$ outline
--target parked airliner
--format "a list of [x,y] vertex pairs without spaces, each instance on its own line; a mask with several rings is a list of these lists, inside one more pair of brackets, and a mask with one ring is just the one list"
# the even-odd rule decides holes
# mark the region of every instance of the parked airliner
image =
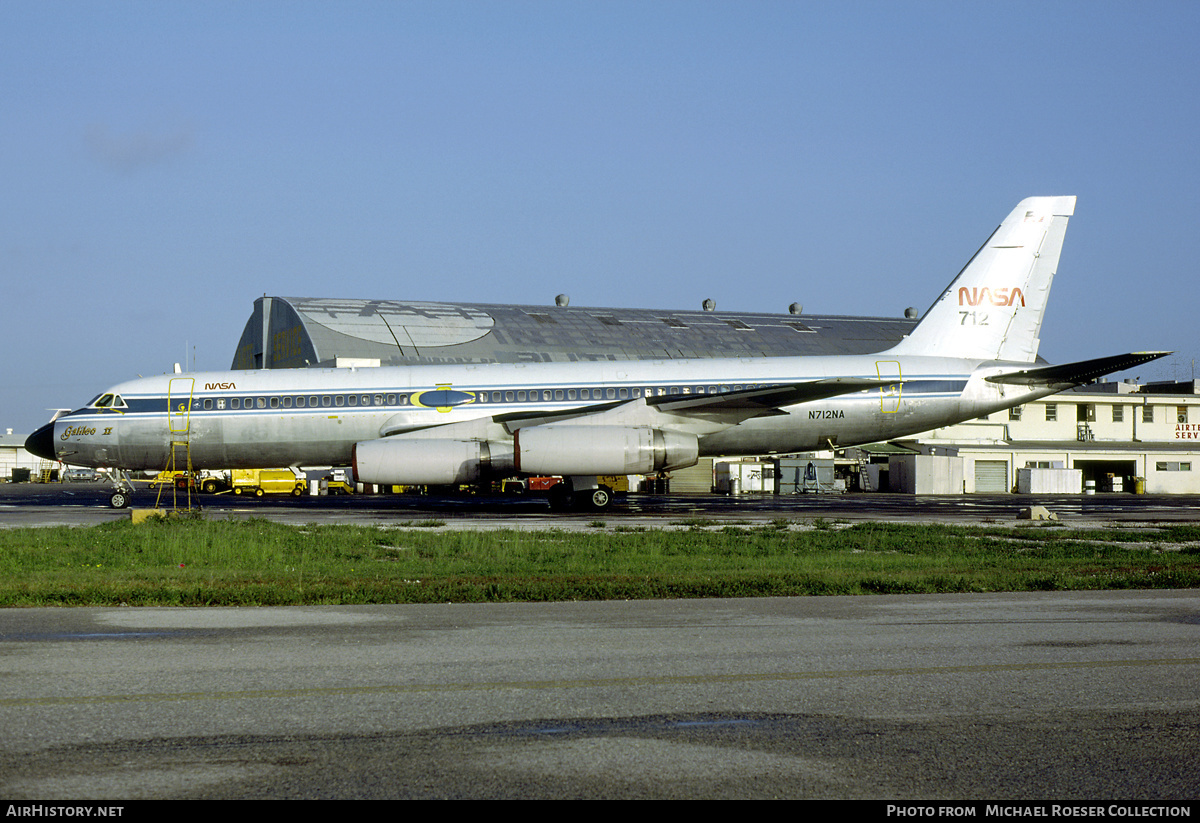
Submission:
[[[559,503],[605,509],[612,492],[595,481],[598,475],[655,473],[694,465],[701,456],[782,454],[861,444],[911,435],[1013,407],[1168,354],[1164,352],[1131,353],[1059,366],[1036,365],[1041,323],[1075,197],[1028,197],[1012,211],[907,336],[892,348],[872,355],[518,364],[428,365],[338,369],[287,369],[162,375],[123,382],[32,433],[25,447],[36,455],[77,465],[123,470],[163,469],[175,453],[180,466],[187,448],[194,469],[351,465],[356,481],[372,484],[460,484],[517,474],[565,476]],[[119,480],[111,505],[128,506],[129,485]]]

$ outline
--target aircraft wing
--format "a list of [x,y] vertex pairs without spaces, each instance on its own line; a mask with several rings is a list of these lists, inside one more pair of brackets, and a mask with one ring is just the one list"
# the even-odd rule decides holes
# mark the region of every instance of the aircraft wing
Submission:
[[887,386],[901,384],[901,380],[885,380],[861,378],[841,377],[743,390],[716,394],[655,396],[646,399],[646,404],[667,412],[685,413],[694,412],[755,411],[764,414],[777,414],[780,407],[815,401],[846,394]]
[[1051,388],[1064,389],[1085,384],[1105,375],[1123,370],[1167,356],[1173,352],[1135,352],[1066,364],[1043,367],[987,377],[988,382],[1028,386],[1045,386]]
[[[659,412],[688,416],[726,417],[730,425],[754,417],[782,414],[781,407],[898,384],[903,381],[841,377],[710,394],[669,395],[644,397],[646,406]],[[536,411],[496,415],[493,420],[512,431],[518,428],[555,423],[604,413],[635,401],[622,400],[548,412]]]

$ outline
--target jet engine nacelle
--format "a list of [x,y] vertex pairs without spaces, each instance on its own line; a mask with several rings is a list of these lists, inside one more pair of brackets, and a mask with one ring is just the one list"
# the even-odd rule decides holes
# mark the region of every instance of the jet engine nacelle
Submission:
[[695,435],[641,427],[554,424],[519,429],[515,434],[516,469],[524,473],[539,475],[610,475],[647,473],[691,466],[698,461],[698,441]]
[[353,472],[356,482],[385,485],[399,484],[420,485],[446,485],[472,483],[491,471],[506,472],[513,468],[512,449],[504,444],[476,441],[425,439],[384,439],[355,443],[352,459]]

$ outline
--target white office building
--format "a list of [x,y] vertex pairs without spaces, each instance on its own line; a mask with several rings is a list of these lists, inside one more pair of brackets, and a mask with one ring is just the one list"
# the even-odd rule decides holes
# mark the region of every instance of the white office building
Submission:
[[920,454],[956,456],[962,460],[963,492],[993,493],[1015,491],[1021,469],[1077,469],[1085,489],[1093,487],[1099,491],[1143,491],[1149,494],[1200,494],[1200,463],[1196,459],[1200,441],[1200,381],[1185,383],[1139,385],[1121,382],[1094,384],[980,418],[913,437],[901,442]]

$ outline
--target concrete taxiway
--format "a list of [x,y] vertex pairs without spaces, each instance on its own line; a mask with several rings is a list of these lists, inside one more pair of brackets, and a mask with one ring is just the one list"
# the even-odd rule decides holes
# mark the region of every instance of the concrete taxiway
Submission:
[[1192,800],[1200,783],[1200,591],[1167,591],[521,604],[223,609],[25,609],[0,611],[4,690],[0,702],[0,795],[12,800],[182,798],[830,798],[1002,800]]

